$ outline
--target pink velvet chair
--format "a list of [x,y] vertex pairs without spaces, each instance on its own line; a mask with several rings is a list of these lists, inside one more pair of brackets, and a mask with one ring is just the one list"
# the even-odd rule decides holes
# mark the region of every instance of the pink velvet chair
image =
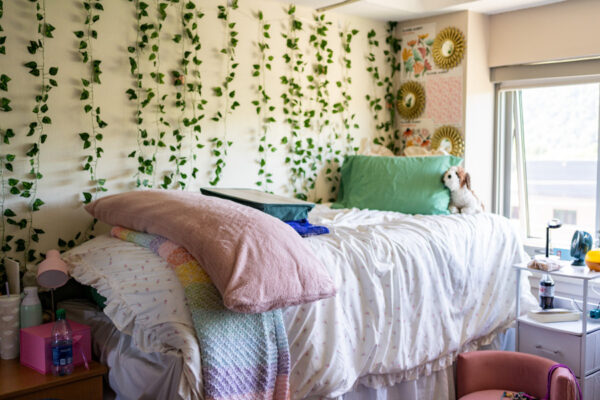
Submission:
[[[548,378],[548,373],[551,367],[556,364],[554,361],[530,354],[504,351],[476,351],[460,354],[457,360],[456,383],[457,400],[500,400],[504,391],[523,392],[540,399],[544,399],[547,394]],[[575,379],[566,368],[558,368],[553,372],[549,400],[577,400],[578,394]]]

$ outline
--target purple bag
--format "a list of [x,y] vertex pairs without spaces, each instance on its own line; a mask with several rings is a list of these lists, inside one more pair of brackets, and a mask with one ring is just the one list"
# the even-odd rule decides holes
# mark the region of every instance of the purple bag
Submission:
[[[554,364],[550,369],[548,373],[547,391],[546,395],[542,400],[549,400],[550,393],[551,387],[551,381],[553,373],[556,369],[562,367],[567,369],[575,379],[575,381],[578,391],[578,396],[579,400],[583,400],[583,399],[579,383],[571,369],[567,365],[561,364]],[[503,392],[502,398],[517,400],[539,400],[529,395],[523,392],[516,393],[508,392]]]

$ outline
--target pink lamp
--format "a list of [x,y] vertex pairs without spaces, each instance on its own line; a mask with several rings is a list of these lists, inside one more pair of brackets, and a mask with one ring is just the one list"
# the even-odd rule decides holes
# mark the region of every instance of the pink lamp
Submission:
[[61,258],[58,250],[49,250],[46,254],[46,259],[38,265],[37,281],[40,286],[51,289],[52,307],[52,311],[54,314],[54,297],[53,295],[54,289],[62,286],[67,282],[69,278],[67,265]]
[[68,272],[68,268],[65,262],[61,258],[58,250],[49,250],[46,254],[46,259],[39,264],[37,275],[37,281],[39,285],[46,288],[53,289],[63,286],[69,280]]

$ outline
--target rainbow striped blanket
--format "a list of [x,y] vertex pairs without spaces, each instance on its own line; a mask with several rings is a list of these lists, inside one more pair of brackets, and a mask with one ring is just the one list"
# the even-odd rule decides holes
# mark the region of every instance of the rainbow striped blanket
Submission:
[[111,233],[114,237],[135,243],[150,249],[155,253],[165,259],[174,270],[184,289],[186,297],[200,346],[205,399],[241,400],[260,399],[270,399],[283,400],[289,399],[289,377],[290,363],[289,348],[281,310],[276,310],[258,314],[245,314],[233,312],[225,308],[220,294],[206,273],[187,250],[163,237],[134,231],[119,227],[113,227]]

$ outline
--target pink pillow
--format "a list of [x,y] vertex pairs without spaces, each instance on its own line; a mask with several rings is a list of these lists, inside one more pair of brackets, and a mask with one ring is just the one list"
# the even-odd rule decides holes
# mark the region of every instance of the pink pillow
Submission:
[[335,288],[331,279],[321,262],[314,254],[313,250],[290,226],[267,214],[231,201],[191,192],[167,190],[145,190],[124,193],[105,197],[86,205],[85,209],[97,219],[110,225],[118,225],[138,231],[161,235],[184,247],[195,257],[211,278],[223,297],[225,306],[234,311],[254,313],[317,300],[335,295]]

